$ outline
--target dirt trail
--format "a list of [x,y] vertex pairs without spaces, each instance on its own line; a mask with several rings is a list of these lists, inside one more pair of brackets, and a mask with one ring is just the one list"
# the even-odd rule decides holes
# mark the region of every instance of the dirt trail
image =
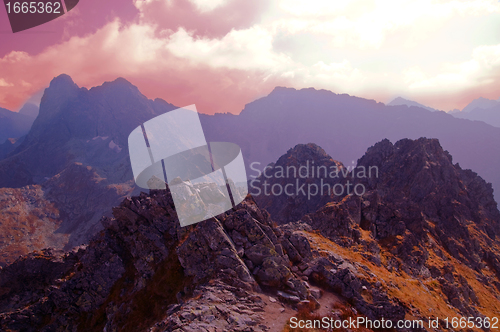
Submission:
[[[281,303],[275,296],[261,295],[263,301],[267,304],[264,310],[266,311],[260,314],[264,317],[263,323],[271,328],[268,332],[282,332],[284,327],[292,316],[293,317],[297,312],[291,306]],[[327,315],[331,312],[333,303],[339,303],[343,301],[335,294],[330,292],[324,292],[318,301],[321,307],[314,312],[318,314],[322,317]],[[276,302],[272,302],[271,298],[276,299]]]

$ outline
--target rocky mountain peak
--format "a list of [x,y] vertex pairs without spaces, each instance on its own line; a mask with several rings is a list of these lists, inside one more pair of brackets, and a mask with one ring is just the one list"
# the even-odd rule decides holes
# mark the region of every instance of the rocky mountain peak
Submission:
[[308,159],[310,163],[313,161],[317,163],[326,160],[332,161],[332,158],[319,146],[313,143],[306,144],[299,144],[287,151],[287,153],[278,159],[276,165],[286,166],[293,165],[300,166],[300,164],[305,163]]
[[[490,249],[498,235],[500,223],[500,213],[494,200],[492,186],[470,170],[464,170],[457,164],[453,165],[451,155],[441,147],[438,140],[421,138],[417,140],[404,139],[393,144],[386,139],[369,148],[367,152],[358,162],[356,169],[365,169],[376,168],[377,173],[371,176],[357,179],[357,183],[365,187],[366,192],[361,197],[351,196],[342,201],[322,208],[317,212],[302,218],[315,228],[321,229],[326,236],[348,246],[361,242],[362,229],[370,231],[372,237],[381,245],[395,252],[401,268],[405,268],[413,274],[419,274],[429,258],[434,254],[428,247],[429,243],[435,243],[450,255],[473,269],[479,269],[490,260],[485,258],[494,255]],[[438,256],[442,255],[442,251],[436,251]],[[336,221],[332,225],[331,217]],[[494,269],[500,271],[497,264]]]
[[66,88],[69,87],[78,88],[70,76],[66,74],[60,74],[60,75],[52,79],[50,83],[49,88],[56,89]]
[[32,130],[28,136],[29,137],[43,130],[42,128],[52,121],[53,118],[61,115],[67,107],[67,103],[73,99],[76,98],[80,89],[73,81],[69,75],[61,74],[53,79],[50,83],[49,87],[45,90],[44,94],[41,100],[38,117],[33,124]]
[[[407,139],[403,139],[393,144],[389,140],[385,139],[369,148],[363,157],[358,160],[358,166],[368,167],[373,166],[380,168],[394,168],[399,166],[404,175],[412,178],[422,170],[434,167],[442,167],[450,169],[454,167],[451,156],[448,152],[443,150],[437,139],[431,139],[421,138],[416,140]],[[408,178],[402,178],[405,180]]]
[[99,90],[103,93],[121,94],[130,93],[137,96],[144,97],[139,91],[139,89],[123,77],[119,77],[112,81],[105,82],[100,86],[95,87],[91,89]]
[[421,138],[417,140],[403,139],[393,144],[386,139],[369,148],[364,156],[358,160],[358,167],[377,167],[379,176],[366,179],[366,183],[371,190],[380,187],[391,188],[391,191],[386,193],[388,199],[398,200],[399,193],[413,202],[431,201],[430,197],[441,197],[466,202],[472,207],[480,202],[487,207],[492,214],[496,214],[496,204],[493,198],[493,190],[491,184],[487,183],[475,173],[469,170],[464,170],[457,164],[453,164],[452,156],[442,148],[437,139]]
[[278,223],[285,223],[299,220],[305,214],[315,211],[327,202],[339,198],[332,194],[332,187],[344,181],[349,175],[342,163],[334,160],[320,147],[312,142],[308,144],[299,144],[289,150],[274,163],[267,166],[262,174],[252,182],[250,192],[255,198],[259,205],[268,210]]

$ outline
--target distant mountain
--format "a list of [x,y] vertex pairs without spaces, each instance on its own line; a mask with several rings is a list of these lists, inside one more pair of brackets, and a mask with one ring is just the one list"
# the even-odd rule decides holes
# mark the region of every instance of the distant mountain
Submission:
[[409,107],[413,107],[411,106],[423,108],[433,112],[438,110],[435,109],[424,105],[417,102],[405,99],[401,97],[398,97],[396,98],[387,104],[387,106],[392,106],[405,105]]
[[6,117],[2,119],[1,110],[0,111],[0,127],[9,127],[0,133],[0,135],[7,138],[2,144],[2,138],[0,137],[0,160],[4,159],[5,157],[21,144],[39,113],[39,108],[37,105],[28,102],[20,109],[18,113],[12,112],[2,112]]
[[241,145],[247,165],[247,176],[259,175],[250,165],[261,170],[270,163],[278,159],[282,151],[286,151],[295,145],[307,142],[314,142],[323,148],[327,154],[340,161],[346,166],[352,166],[369,145],[386,138],[394,142],[404,138],[416,139],[423,137],[439,139],[444,149],[448,150],[462,167],[472,169],[493,185],[496,192],[500,192],[500,145],[500,129],[486,124],[457,118],[444,112],[432,112],[418,107],[396,106],[386,106],[375,101],[313,88],[297,90],[292,88],[277,87],[269,95],[246,105],[240,116],[227,115],[202,116],[205,133],[209,141],[230,141]]
[[16,139],[28,133],[36,117],[33,115],[34,111],[33,107],[27,106],[23,113],[13,112],[3,108],[0,108],[0,144],[4,143],[8,138],[14,138]]
[[23,114],[32,118],[36,118],[38,116],[39,112],[39,107],[36,105],[32,103],[28,102],[29,103],[24,104],[22,108],[20,109],[18,113],[21,114]]
[[500,102],[497,102],[496,106],[488,108],[475,108],[468,112],[462,112],[454,113],[453,115],[458,118],[473,120],[478,121],[482,121],[495,127],[500,127]]
[[493,107],[498,106],[500,102],[500,97],[499,100],[493,100],[481,97],[479,97],[470,103],[463,109],[462,110],[463,113],[467,113],[472,111],[477,108],[484,109],[492,108]]

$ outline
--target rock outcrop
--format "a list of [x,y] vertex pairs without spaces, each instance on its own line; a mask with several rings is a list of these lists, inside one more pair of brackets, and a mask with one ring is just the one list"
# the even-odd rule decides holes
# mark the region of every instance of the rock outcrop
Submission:
[[[500,214],[493,196],[493,187],[471,170],[464,170],[457,164],[453,164],[451,155],[440,146],[438,140],[422,138],[418,140],[405,139],[393,144],[387,140],[377,143],[359,160],[350,178],[354,186],[362,186],[363,195],[345,195],[338,200],[333,199],[316,211],[302,216],[301,222],[306,223],[326,238],[341,246],[360,253],[373,265],[383,267],[387,272],[407,275],[418,280],[435,281],[447,303],[464,315],[479,315],[481,302],[490,301],[487,296],[480,301],[471,285],[488,279],[488,296],[495,298],[498,294],[499,261],[500,245],[498,238]],[[315,201],[305,201],[303,205],[315,206]],[[281,206],[277,213],[287,210],[288,206]],[[271,214],[272,218],[281,219],[278,215]],[[463,277],[466,269],[468,278]],[[304,158],[300,163],[307,163]]]
[[[480,281],[487,275],[498,277],[500,273],[498,262],[500,258],[500,244],[498,240],[498,231],[500,224],[500,214],[493,196],[492,186],[470,170],[464,170],[457,164],[453,164],[451,155],[442,149],[437,139],[422,139],[416,140],[402,140],[393,145],[386,140],[375,145],[358,161],[358,165],[378,165],[380,178],[366,178],[367,194],[359,201],[360,227],[371,232],[371,237],[377,241],[380,247],[373,250],[390,253],[388,267],[403,270],[410,275],[424,279],[432,277],[438,280],[449,304],[458,309],[462,315],[479,316],[480,302],[469,283]],[[454,266],[466,266],[474,276],[468,280],[458,273]],[[493,281],[488,287],[489,292],[495,294],[498,290],[497,281]]]
[[269,164],[257,178],[250,181],[250,192],[260,206],[268,211],[277,223],[281,224],[299,220],[306,214],[314,212],[327,203],[343,195],[335,195],[333,187],[340,193],[340,187],[343,191],[346,180],[350,178],[349,170],[341,163],[332,159],[322,148],[312,143],[307,144],[299,144],[278,159],[276,163]]
[[[225,284],[222,289],[233,287],[250,292],[259,291],[261,286],[281,289],[304,300],[311,295],[303,282],[295,277],[266,213],[257,208],[251,198],[243,203],[234,211],[200,223],[193,227],[181,228],[176,220],[172,198],[167,191],[159,191],[126,200],[114,211],[114,218],[105,218],[102,223],[107,227],[86,248],[60,256],[49,252],[35,253],[21,258],[1,271],[3,293],[0,301],[4,309],[10,308],[9,312],[3,314],[0,323],[3,329],[41,331],[57,327],[71,330],[78,327],[126,330],[137,326],[136,317],[141,317],[140,326],[145,328],[157,321],[166,311],[168,306],[193,296],[194,291],[211,280],[219,280]],[[50,267],[60,262],[58,269]],[[153,303],[147,304],[148,299],[154,299]],[[48,277],[47,270],[53,270]]]

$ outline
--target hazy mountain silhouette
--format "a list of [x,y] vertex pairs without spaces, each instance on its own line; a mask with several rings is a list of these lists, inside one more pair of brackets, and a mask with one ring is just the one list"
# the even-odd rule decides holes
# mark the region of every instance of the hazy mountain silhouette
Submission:
[[454,113],[453,115],[458,118],[468,119],[471,120],[482,121],[486,123],[496,127],[500,127],[500,102],[497,102],[495,106],[488,108],[476,108],[471,111],[467,112],[462,112]]
[[8,138],[4,143],[0,144],[0,160],[4,159],[5,158],[20,145],[25,138],[27,136],[23,136],[19,138]]
[[0,144],[4,143],[8,138],[18,138],[28,133],[36,117],[33,107],[25,105],[26,106],[22,108],[23,112],[13,112],[4,108],[0,108]]
[[298,90],[291,88],[277,87],[267,96],[247,104],[239,116],[229,115],[202,116],[202,121],[208,140],[235,142],[241,146],[247,165],[248,176],[259,175],[248,166],[253,162],[260,162],[253,167],[261,169],[278,158],[283,151],[287,151],[290,147],[306,142],[313,142],[324,148],[327,154],[349,166],[353,164],[372,143],[386,138],[392,141],[397,141],[403,138],[417,139],[421,137],[438,138],[444,148],[451,153],[463,168],[470,168],[492,183],[497,192],[500,190],[500,175],[498,171],[500,163],[500,129],[483,123],[456,118],[444,112],[431,112],[422,108],[404,105],[388,106],[375,101],[313,88]]
[[500,103],[500,97],[499,100],[493,100],[481,97],[480,97],[476,99],[475,99],[464,108],[462,110],[463,113],[467,113],[472,111],[477,108],[486,109],[494,107],[499,105]]
[[398,97],[396,98],[387,104],[387,106],[392,106],[405,105],[410,107],[413,106],[422,108],[426,109],[430,111],[439,111],[439,110],[426,106],[417,102],[405,99],[401,97]]
[[25,103],[27,104],[22,105],[24,106],[19,110],[18,114],[23,114],[30,117],[34,119],[38,116],[39,112],[39,106],[36,105],[30,102]]

